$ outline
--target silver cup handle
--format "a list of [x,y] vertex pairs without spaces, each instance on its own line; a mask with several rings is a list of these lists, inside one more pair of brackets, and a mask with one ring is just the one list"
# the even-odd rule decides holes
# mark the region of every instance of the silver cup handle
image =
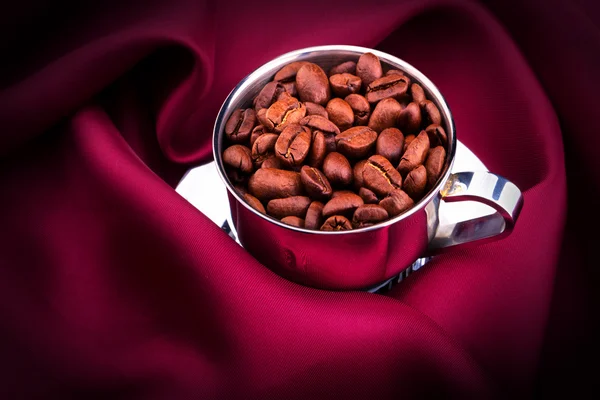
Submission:
[[[437,228],[429,246],[429,252],[435,254],[449,248],[455,248],[475,241],[479,244],[481,239],[497,240],[509,234],[512,230],[521,210],[523,202],[523,196],[518,187],[503,177],[486,171],[478,171],[476,172],[462,172],[451,174],[448,180],[440,193],[442,201],[449,202],[473,201],[482,203],[493,208],[495,212],[481,217],[458,219],[454,218],[451,223],[444,224],[440,223]],[[444,221],[443,214],[444,210],[440,210],[440,221]]]

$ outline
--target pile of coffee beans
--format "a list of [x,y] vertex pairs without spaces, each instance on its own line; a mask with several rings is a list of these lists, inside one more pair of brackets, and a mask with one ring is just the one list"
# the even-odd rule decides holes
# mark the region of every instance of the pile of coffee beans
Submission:
[[247,203],[257,210],[290,225],[316,230],[333,231],[356,229],[380,223],[409,210],[435,185],[445,164],[447,140],[439,109],[426,95],[422,87],[399,70],[384,70],[377,56],[366,52],[356,61],[346,61],[332,68],[327,75],[319,65],[302,61],[290,63],[277,72],[271,82],[267,83],[253,100],[253,108],[236,109],[227,121],[225,127],[223,160],[228,177]]

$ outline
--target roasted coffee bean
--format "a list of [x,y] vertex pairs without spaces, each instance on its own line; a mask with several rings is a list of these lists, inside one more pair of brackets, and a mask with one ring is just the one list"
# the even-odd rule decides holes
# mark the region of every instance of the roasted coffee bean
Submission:
[[334,123],[327,119],[317,115],[311,115],[304,118],[299,123],[308,127],[313,131],[317,130],[322,132],[325,139],[327,152],[331,152],[336,150],[335,143],[335,135],[341,133],[339,129]]
[[408,90],[408,78],[402,75],[387,75],[389,76],[384,76],[372,82],[367,88],[365,97],[369,103],[376,103],[386,98],[393,98],[400,101],[406,94]]
[[294,82],[296,78],[297,73],[300,68],[309,62],[303,61],[297,61],[288,64],[281,68],[275,75],[273,80],[280,82]]
[[263,125],[259,124],[253,130],[250,137],[250,147],[251,149],[254,144],[254,143],[258,137],[267,132]]
[[425,131],[421,131],[417,137],[409,144],[401,159],[397,170],[404,176],[405,176],[413,169],[423,164],[427,156],[430,147],[428,135]]
[[418,104],[419,104],[426,100],[426,97],[423,89],[419,84],[415,83],[412,83],[410,87],[411,97],[412,95],[412,101]]
[[364,181],[363,174],[364,168],[369,160],[361,160],[356,163],[353,168],[354,187],[357,190],[364,186]]
[[332,188],[326,176],[318,169],[306,165],[302,167],[300,173],[302,182],[306,191],[312,199],[327,200],[332,194]]
[[371,190],[364,187],[360,187],[358,194],[363,200],[365,204],[376,204],[380,201],[379,200],[376,194],[372,191]]
[[443,169],[445,162],[446,156],[446,152],[443,146],[438,146],[430,150],[425,164],[425,168],[427,172],[427,183],[429,188],[433,187],[439,178]]
[[323,171],[332,186],[339,187],[348,185],[352,183],[352,169],[349,162],[346,157],[337,152],[330,152],[325,158],[323,164]]
[[279,219],[289,216],[294,216],[303,218],[305,215],[312,200],[305,196],[291,196],[291,197],[275,199],[269,201],[266,209],[268,214]]
[[285,100],[283,101],[288,101],[293,98],[296,99],[296,97],[291,94],[291,93],[287,91],[284,91],[280,93],[276,100],[276,101]]
[[299,173],[285,170],[268,168],[261,168],[254,173],[250,178],[248,184],[249,192],[263,202],[276,198],[283,198],[293,196],[301,195],[303,188]]
[[345,101],[339,98],[332,98],[327,104],[326,110],[330,120],[332,122],[342,131],[348,129],[353,125],[354,119],[354,114],[352,109],[349,104]]
[[257,138],[253,145],[252,150],[252,158],[255,168],[260,168],[264,161],[274,155],[274,150],[275,144],[279,137],[277,134],[267,133]]
[[385,196],[395,189],[402,187],[402,177],[386,158],[379,155],[374,155],[369,158],[367,163],[364,168],[363,172],[364,186],[376,193],[378,196]]
[[256,116],[254,110],[250,109],[236,109],[231,115],[225,125],[225,135],[232,143],[242,143],[249,139],[251,133],[256,123]]
[[294,216],[289,216],[281,219],[281,222],[285,223],[285,224],[302,228],[306,227],[305,226],[305,221],[302,219],[298,217]]
[[381,77],[382,77],[383,73],[380,61],[378,57],[371,53],[365,53],[359,57],[356,67],[356,74],[362,81],[362,87],[367,88],[372,82]]
[[388,219],[389,215],[387,211],[383,207],[376,204],[366,204],[361,206],[356,209],[353,215],[352,224],[355,229],[370,226]]
[[258,110],[256,113],[256,118],[258,122],[260,125],[258,126],[262,126],[264,131],[267,132],[272,131],[273,127],[273,126],[272,122],[268,121],[267,116],[266,118],[267,111],[268,110],[263,108],[263,109]]
[[379,202],[379,205],[383,207],[388,213],[390,217],[397,216],[403,212],[408,210],[414,206],[414,202],[403,190],[399,189],[395,189],[386,197]]
[[331,197],[332,198],[333,198],[344,195],[349,194],[354,194],[354,192],[350,190],[336,190],[338,191],[334,191]]
[[253,169],[252,157],[250,149],[242,145],[237,144],[229,147],[224,151],[223,156],[223,161],[225,165],[233,169],[237,170],[243,174],[248,174],[252,173]]
[[320,66],[312,63],[307,63],[298,70],[296,77],[296,87],[300,100],[304,102],[308,101],[325,106],[331,97],[331,92],[327,76]]
[[320,229],[323,231],[341,231],[352,230],[352,226],[349,220],[345,217],[336,215],[336,216],[329,217],[321,227]]
[[409,172],[403,182],[403,190],[416,202],[421,199],[425,191],[427,183],[427,175],[426,168],[422,165],[421,165]]
[[267,83],[255,98],[253,102],[255,110],[256,111],[261,109],[270,107],[278,98],[281,93],[286,91],[284,88],[279,82],[273,81],[268,83]]
[[377,138],[376,145],[376,154],[380,155],[388,159],[392,165],[398,165],[404,146],[404,137],[401,131],[396,128],[387,128],[382,131]]
[[312,136],[311,147],[308,155],[305,161],[307,165],[317,168],[321,168],[324,160],[327,153],[327,145],[325,137],[321,131],[315,130],[317,131],[313,131]]
[[410,134],[405,137],[403,151],[402,150],[403,154],[406,150],[409,144],[414,140],[416,136],[414,134]]
[[352,61],[347,61],[345,62],[335,66],[330,69],[329,74],[330,77],[337,74],[349,73],[350,74],[355,74],[356,70],[356,62]]
[[442,121],[440,112],[435,103],[429,100],[426,100],[420,103],[423,121],[425,126],[431,125],[432,124],[436,124],[440,125]]
[[402,131],[411,134],[418,132],[422,120],[420,107],[417,103],[411,102],[407,107],[400,112],[398,118],[398,125]]
[[262,203],[255,197],[248,193],[244,193],[243,196],[244,200],[253,208],[258,211],[266,215],[266,211]]
[[[281,83],[285,90],[284,94],[285,93],[289,94],[292,97],[297,97],[298,94],[295,81],[291,81],[293,82],[283,82]],[[283,93],[279,96],[283,95]]]
[[428,126],[425,130],[427,132],[430,142],[430,147],[432,148],[440,145],[445,147],[447,143],[447,136],[445,130],[439,124],[433,124]]
[[351,94],[355,94],[359,92],[361,88],[362,84],[361,80],[358,76],[347,73],[332,75],[329,80],[333,94],[340,97],[345,97]]
[[391,69],[387,71],[385,75],[387,76],[392,75],[406,75],[403,72],[397,69]]
[[272,104],[267,110],[265,116],[265,120],[260,122],[270,131],[274,131],[278,133],[282,132],[287,125],[297,123],[305,117],[306,111],[305,105],[296,99],[291,97],[285,99],[279,100]]
[[324,204],[318,201],[313,201],[310,205],[307,211],[305,219],[305,229],[313,229],[318,230],[323,224],[323,217],[322,212]]
[[325,108],[321,105],[310,102],[304,102],[307,112],[306,110],[306,114],[307,116],[314,115],[318,115],[327,119],[329,118],[329,116]]
[[378,133],[387,128],[393,127],[395,125],[402,110],[402,106],[394,99],[388,98],[378,102],[373,111],[368,123],[369,127]]
[[361,207],[364,203],[361,197],[354,193],[350,192],[351,193],[345,193],[332,198],[325,205],[322,212],[324,217],[327,218],[334,215],[338,215],[351,216],[356,208]]
[[339,134],[335,137],[336,147],[339,152],[350,158],[362,158],[367,156],[373,149],[377,138],[377,133],[369,127],[361,126],[357,126],[344,131]]
[[243,197],[246,193],[247,195],[247,190],[245,186],[241,184],[233,184],[234,188],[239,195]]
[[261,165],[261,168],[272,168],[281,169],[284,167],[280,160],[274,155],[273,155],[265,159]]
[[278,137],[274,146],[275,154],[285,166],[296,167],[301,165],[309,153],[311,142],[311,132],[306,126],[302,126],[298,124],[288,124]]
[[349,104],[352,109],[354,116],[354,120],[353,124],[356,126],[362,126],[368,124],[371,111],[370,106],[367,100],[362,96],[358,94],[349,94],[344,100]]
[[248,175],[242,173],[239,171],[241,170],[228,168],[226,166],[226,174],[232,184],[237,185],[244,185],[246,184],[248,179]]

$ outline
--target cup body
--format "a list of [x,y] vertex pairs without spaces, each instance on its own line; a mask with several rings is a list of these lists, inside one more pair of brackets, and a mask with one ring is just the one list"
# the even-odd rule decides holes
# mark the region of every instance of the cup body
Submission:
[[[440,92],[431,81],[413,66],[391,55],[368,48],[340,45],[331,45],[304,49],[285,54],[260,67],[237,85],[225,101],[216,120],[213,139],[213,151],[219,174],[227,186],[232,218],[240,241],[246,250],[272,271],[291,281],[317,288],[337,290],[363,289],[372,286],[401,272],[426,253],[430,242],[434,237],[439,221],[438,213],[441,196],[440,192],[448,180],[456,152],[456,138],[454,122],[449,107]],[[412,209],[383,223],[368,227],[349,231],[327,232],[308,230],[287,225],[274,218],[260,213],[248,205],[237,192],[227,177],[222,159],[224,128],[225,123],[233,111],[239,108],[251,107],[252,100],[281,67],[293,61],[309,61],[322,66],[325,71],[344,61],[355,61],[367,51],[378,56],[385,71],[389,69],[400,69],[415,82],[422,86],[428,98],[436,104],[442,116],[442,124],[448,136],[447,157],[443,171],[437,183]]]

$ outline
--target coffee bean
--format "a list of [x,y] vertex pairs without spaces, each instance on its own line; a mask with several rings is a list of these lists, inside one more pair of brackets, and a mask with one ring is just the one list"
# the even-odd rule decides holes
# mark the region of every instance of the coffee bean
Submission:
[[323,117],[327,119],[329,118],[329,116],[325,108],[321,105],[310,102],[304,102],[307,111],[306,114],[307,116],[314,115],[318,115]]
[[367,100],[362,96],[358,94],[350,94],[344,99],[350,106],[353,112],[354,116],[354,120],[353,124],[356,126],[363,125],[367,125],[369,120],[370,114],[371,113],[370,106]]
[[341,231],[352,230],[352,226],[350,222],[346,217],[342,216],[335,215],[328,218],[325,222],[320,229],[323,231]]
[[349,95],[358,93],[360,90],[362,85],[362,81],[358,76],[347,73],[343,73],[330,76],[329,80],[333,94],[340,97],[344,97]]
[[327,152],[331,152],[336,150],[335,145],[335,135],[339,134],[340,132],[339,128],[332,122],[327,119],[317,115],[311,115],[307,116],[300,121],[300,124],[309,127],[313,131],[317,130],[322,132],[325,138]]
[[300,166],[307,156],[310,149],[311,139],[311,132],[307,127],[296,124],[288,124],[277,138],[274,148],[275,150],[275,155],[279,158],[282,163],[290,168]]
[[335,66],[330,69],[329,74],[330,77],[337,74],[349,73],[350,74],[355,74],[356,68],[356,62],[352,61],[346,61],[346,62],[339,64]]
[[351,127],[354,121],[354,114],[352,109],[349,104],[345,101],[339,98],[332,98],[327,104],[326,110],[330,121],[334,123],[341,131],[345,130]]
[[401,131],[396,128],[387,128],[382,131],[377,138],[376,147],[376,153],[388,159],[392,165],[398,165],[404,145],[404,137]]
[[348,160],[341,154],[337,152],[330,152],[325,158],[323,164],[323,171],[332,186],[340,187],[349,185],[352,181],[352,169]]
[[447,136],[445,130],[440,125],[436,124],[428,125],[425,131],[427,132],[430,142],[430,147],[435,147],[440,145],[445,147],[447,144]]
[[362,81],[363,88],[367,88],[372,82],[381,77],[382,77],[383,73],[380,61],[378,57],[371,53],[365,53],[359,57],[356,67],[356,74]]
[[421,199],[425,191],[427,183],[427,175],[426,168],[422,165],[421,165],[409,172],[404,180],[403,185],[403,190],[416,202]]
[[264,207],[262,203],[255,197],[248,193],[244,193],[243,196],[244,200],[253,208],[258,211],[264,214],[266,214],[266,212]]
[[246,193],[247,195],[247,190],[245,186],[241,184],[233,184],[234,188],[239,195],[243,197]]
[[363,173],[364,185],[378,195],[383,196],[387,195],[395,189],[402,187],[402,177],[386,158],[379,155],[374,155],[369,158],[367,163],[364,168]]
[[292,97],[280,100],[279,100],[272,104],[267,110],[265,116],[265,120],[260,122],[270,131],[274,131],[278,133],[282,132],[287,125],[297,123],[304,118],[306,111],[304,104]]
[[365,97],[369,103],[376,103],[386,98],[393,98],[400,101],[406,94],[408,90],[408,78],[402,75],[387,75],[389,76],[384,76],[372,82],[367,88]]
[[416,136],[414,134],[410,134],[406,136],[405,137],[404,144],[403,153],[405,152],[409,144],[414,140]]
[[[267,109],[262,109],[258,110],[256,113],[256,119],[258,120],[259,126],[263,126],[264,131],[267,132],[272,131],[273,127],[273,123],[269,121],[266,116],[267,112]],[[270,126],[270,128],[267,127]]]
[[409,144],[401,159],[397,170],[404,176],[413,169],[423,164],[427,156],[430,147],[428,135],[425,131],[421,131],[417,137]]
[[331,92],[328,79],[326,74],[318,65],[311,63],[307,63],[298,70],[296,77],[296,86],[300,100],[304,102],[307,101],[322,105],[326,105],[331,96]]
[[403,212],[408,210],[414,206],[414,202],[405,192],[400,189],[395,189],[386,197],[379,202],[379,205],[383,207],[388,213],[392,217],[399,215]]
[[278,98],[281,93],[285,91],[284,87],[278,82],[273,81],[266,84],[255,98],[253,102],[255,110],[256,111],[261,109],[270,107]]
[[353,170],[354,186],[357,190],[364,186],[364,181],[363,174],[364,168],[369,160],[360,160],[354,165]]
[[270,200],[267,205],[267,213],[272,216],[279,219],[289,216],[294,216],[303,218],[305,215],[312,200],[305,196],[292,196],[290,197]]
[[410,134],[418,132],[422,119],[421,114],[421,110],[418,104],[414,102],[412,102],[407,105],[407,107],[400,112],[398,118],[398,125],[402,131]]
[[252,131],[250,138],[250,145],[251,149],[258,137],[267,132],[263,125],[259,124]]
[[423,89],[419,84],[415,83],[414,83],[410,86],[410,90],[412,98],[412,99],[415,103],[419,104],[425,101],[426,97]]
[[306,164],[312,167],[321,168],[324,160],[327,153],[327,145],[325,137],[321,131],[315,130],[317,131],[313,131],[312,136],[311,147],[308,155],[306,159]]
[[429,188],[433,188],[440,176],[444,166],[446,157],[446,152],[443,146],[438,146],[430,150],[425,164],[425,168],[427,172],[427,182]]
[[300,173],[302,182],[306,191],[311,198],[316,199],[325,200],[332,196],[332,188],[326,176],[318,169],[306,165],[302,167]]
[[338,190],[334,191],[331,197],[332,198],[333,198],[344,195],[349,194],[354,194],[354,192],[350,190]]
[[[298,94],[295,81],[291,81],[293,82],[283,82],[281,83],[285,90],[284,94],[285,93],[289,94],[292,97],[297,97]],[[280,96],[280,98],[283,94],[283,92]]]
[[402,76],[406,75],[401,71],[397,69],[391,69],[387,71],[385,75],[387,76],[392,75],[404,75]]
[[264,161],[274,155],[274,150],[275,144],[279,137],[277,134],[267,133],[257,138],[252,148],[252,157],[253,163],[255,168],[260,168]]
[[223,161],[225,165],[244,174],[250,174],[253,170],[253,166],[251,153],[250,149],[245,146],[237,144],[229,147],[224,151],[223,156]]
[[388,98],[380,101],[375,107],[369,120],[368,126],[378,133],[387,128],[393,127],[395,125],[402,110],[402,106],[394,99]]
[[345,193],[332,198],[325,205],[322,212],[324,217],[327,218],[334,215],[338,215],[351,216],[356,208],[357,208],[364,204],[364,202],[361,197],[354,193]]
[[362,158],[367,156],[373,148],[377,139],[377,133],[369,127],[361,126],[357,126],[344,131],[339,134],[335,137],[336,147],[339,152],[350,158]]
[[280,160],[274,154],[263,161],[261,168],[270,168],[281,169],[284,167]]
[[380,201],[379,200],[376,194],[372,191],[371,190],[364,187],[360,187],[358,194],[363,200],[365,204],[376,204]]
[[297,61],[288,64],[281,68],[275,75],[273,80],[280,82],[294,82],[296,78],[297,73],[300,68],[309,63],[305,61]]
[[324,204],[318,201],[313,201],[310,205],[307,211],[305,219],[305,229],[313,229],[318,230],[323,224],[323,217],[322,212]]
[[242,143],[249,139],[251,133],[256,123],[256,116],[254,110],[250,109],[237,109],[230,116],[225,125],[225,135],[232,143]]
[[301,195],[303,188],[299,173],[280,169],[265,168],[261,168],[252,175],[248,183],[248,188],[250,193],[262,201],[268,201],[275,198],[283,198],[293,196]]
[[440,111],[437,107],[433,102],[429,100],[425,100],[424,102],[420,103],[422,115],[423,115],[423,120],[425,127],[432,124],[436,124],[440,125],[442,123]]
[[285,224],[301,228],[305,228],[305,221],[302,219],[298,217],[294,216],[289,216],[281,219],[281,222],[285,223]]
[[352,220],[352,224],[354,228],[360,228],[370,226],[388,219],[389,215],[387,211],[383,207],[376,204],[366,204],[357,208],[354,213]]

